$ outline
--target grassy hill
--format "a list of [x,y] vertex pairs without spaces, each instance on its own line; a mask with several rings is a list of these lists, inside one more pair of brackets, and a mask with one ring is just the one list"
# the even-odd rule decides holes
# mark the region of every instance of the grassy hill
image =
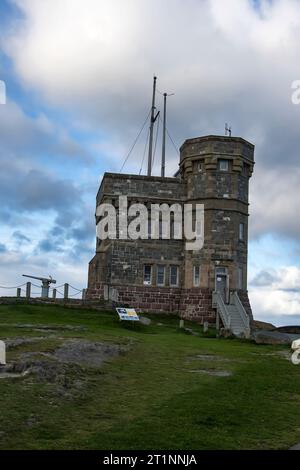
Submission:
[[[250,342],[189,335],[178,329],[179,319],[166,316],[151,316],[151,326],[122,324],[114,313],[89,310],[76,310],[53,306],[18,305],[14,306],[0,306],[0,339],[9,340],[8,363],[15,364],[15,372],[32,372],[20,377],[0,379],[1,412],[0,429],[0,449],[285,449],[300,441],[300,366],[293,366],[288,359],[289,348],[274,346],[259,346]],[[110,345],[117,345],[111,358],[99,365],[85,357],[87,344],[91,344],[90,357],[97,356],[99,343],[104,343],[104,352],[111,354]],[[201,327],[193,325],[194,330],[201,334]]]

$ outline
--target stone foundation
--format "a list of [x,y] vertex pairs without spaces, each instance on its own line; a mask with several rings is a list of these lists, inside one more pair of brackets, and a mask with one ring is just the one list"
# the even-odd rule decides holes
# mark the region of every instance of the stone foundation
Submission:
[[[182,289],[178,288],[167,288],[136,286],[119,286],[121,285],[110,286],[99,283],[92,288],[87,289],[87,300],[109,300],[121,305],[135,308],[138,313],[162,313],[179,314],[182,318],[200,323],[207,322],[212,325],[215,325],[216,319],[216,311],[212,307],[212,293],[209,289],[201,288]],[[253,316],[247,291],[239,291],[238,295],[251,321]]]
[[162,313],[179,314],[183,318],[202,323],[207,320],[210,324],[215,324],[216,315],[212,305],[212,295],[209,289],[203,289],[195,288],[191,289],[165,288],[137,286],[109,286],[97,283],[94,287],[87,290],[87,300],[97,300],[101,299],[114,301],[114,302],[123,306],[128,306],[134,308],[140,313]]

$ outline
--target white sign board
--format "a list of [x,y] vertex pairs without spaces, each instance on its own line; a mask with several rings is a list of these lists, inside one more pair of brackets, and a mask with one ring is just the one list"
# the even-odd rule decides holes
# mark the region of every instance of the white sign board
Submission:
[[6,365],[6,352],[5,343],[2,341],[0,341],[0,365]]
[[119,316],[120,320],[131,321],[139,321],[139,317],[135,311],[134,309],[120,308],[116,308],[116,310]]

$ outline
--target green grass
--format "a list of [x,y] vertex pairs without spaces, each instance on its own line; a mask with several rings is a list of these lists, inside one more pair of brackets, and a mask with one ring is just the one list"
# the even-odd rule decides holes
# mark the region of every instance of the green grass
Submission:
[[[45,340],[16,348],[8,352],[8,361],[17,359],[21,353],[33,351],[51,352],[65,339],[74,337],[120,344],[130,344],[130,350],[99,368],[69,367],[65,386],[68,393],[57,393],[57,384],[40,381],[33,375],[15,379],[0,379],[1,412],[0,427],[0,449],[286,449],[300,441],[300,367],[294,366],[281,353],[283,347],[261,346],[245,341],[218,339],[188,335],[178,329],[179,320],[175,317],[153,316],[151,326],[121,324],[114,313],[89,310],[75,310],[52,306],[17,305],[13,306],[0,306],[0,338],[46,336]],[[85,327],[77,330],[60,330],[55,334],[17,328],[18,324],[66,325]],[[192,372],[199,369],[228,371],[233,373],[227,378]],[[197,360],[195,355],[206,354],[221,356],[219,361]],[[200,332],[202,328],[193,324],[192,329]],[[77,387],[73,385],[79,378],[81,385]]]

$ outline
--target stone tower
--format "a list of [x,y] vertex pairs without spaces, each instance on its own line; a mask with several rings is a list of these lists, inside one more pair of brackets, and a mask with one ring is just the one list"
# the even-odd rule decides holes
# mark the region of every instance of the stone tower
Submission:
[[153,204],[178,204],[182,207],[186,204],[204,204],[204,248],[196,251],[186,251],[184,239],[150,239],[124,240],[119,238],[105,241],[97,240],[96,255],[90,262],[87,298],[94,299],[102,298],[135,308],[142,312],[162,312],[179,313],[182,317],[192,319],[199,322],[219,323],[236,334],[248,332],[252,314],[247,292],[248,220],[249,212],[248,194],[249,182],[254,166],[254,146],[242,138],[218,136],[207,136],[186,140],[181,148],[179,170],[173,178],[167,177],[132,175],[105,173],[97,197],[97,206],[105,202],[111,202],[117,209],[119,196],[127,196],[129,206],[138,202],[149,206]]
[[192,289],[194,284],[193,273],[196,266],[201,266],[199,287],[210,292],[219,291],[224,299],[225,303],[230,303],[230,291],[237,291],[247,312],[251,317],[251,310],[247,293],[248,214],[249,179],[252,175],[254,163],[254,146],[242,138],[234,137],[206,136],[185,141],[181,148],[180,165],[180,175],[187,185],[186,202],[203,203],[205,208],[205,225],[204,248],[198,252],[188,252],[185,257],[185,289]]

